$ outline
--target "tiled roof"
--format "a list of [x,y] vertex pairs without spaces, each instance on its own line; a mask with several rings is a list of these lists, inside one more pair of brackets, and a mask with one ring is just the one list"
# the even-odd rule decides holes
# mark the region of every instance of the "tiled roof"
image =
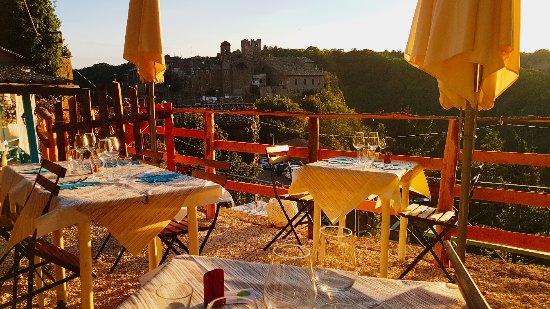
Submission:
[[[262,59],[267,65],[280,72],[286,75],[321,75],[323,74],[322,70],[318,68],[313,66],[313,61],[305,57],[266,57]],[[306,66],[308,63],[310,67]]]
[[15,65],[0,65],[0,83],[12,83],[35,84],[48,84],[50,85],[67,84],[67,82],[60,78],[48,75],[33,72],[23,66]]

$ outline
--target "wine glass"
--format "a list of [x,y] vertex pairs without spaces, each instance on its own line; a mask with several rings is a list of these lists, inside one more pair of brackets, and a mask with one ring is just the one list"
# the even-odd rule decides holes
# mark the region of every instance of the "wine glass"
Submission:
[[83,167],[84,155],[87,150],[88,145],[88,141],[84,138],[82,134],[76,133],[74,139],[74,149],[76,150],[79,155],[79,164],[80,170],[83,170]]
[[267,308],[315,308],[317,292],[313,273],[310,250],[303,246],[288,244],[282,244],[274,247],[270,257],[270,263],[264,285],[264,302]]
[[351,229],[337,226],[325,226],[320,229],[320,235],[317,256],[317,261],[315,265],[315,272],[318,288],[322,291],[327,294],[331,303],[333,302],[335,294],[348,290],[355,282],[357,275],[356,267],[355,238]]
[[385,154],[384,150],[387,146],[386,140],[385,138],[381,138],[379,141],[380,154],[384,155]]
[[359,164],[361,156],[361,151],[365,146],[365,141],[364,132],[355,132],[355,134],[352,139],[352,143],[357,152],[357,160],[358,164]]
[[83,139],[85,139],[87,144],[86,146],[87,150],[91,153],[95,150],[96,142],[96,137],[94,133],[86,133],[83,135]]
[[378,147],[379,147],[379,143],[380,141],[378,136],[378,132],[369,132],[367,138],[367,145],[369,153],[368,155],[369,159],[369,164],[373,162],[375,158],[375,152]]
[[112,169],[113,177],[115,177],[115,170],[117,158],[118,158],[120,145],[118,140],[116,136],[112,136],[107,138],[110,140],[110,148],[108,152],[109,158],[111,159],[112,165]]
[[230,308],[237,309],[256,309],[258,308],[255,300],[250,298],[238,296],[225,296],[213,300],[207,305],[206,309],[212,309],[217,308],[226,309]]
[[97,145],[96,152],[99,158],[101,167],[100,168],[100,173],[103,175],[108,169],[108,162],[110,158],[109,153],[109,152],[111,148],[111,140],[107,138],[103,139],[99,139]]

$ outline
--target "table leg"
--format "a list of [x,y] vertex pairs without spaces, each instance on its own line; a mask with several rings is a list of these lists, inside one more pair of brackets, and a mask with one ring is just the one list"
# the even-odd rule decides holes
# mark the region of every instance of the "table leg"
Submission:
[[[405,261],[406,254],[407,236],[407,231],[408,219],[402,216],[400,219],[399,240],[398,251],[398,260],[402,262]],[[407,184],[402,186],[402,192],[401,211],[406,210],[409,205],[409,185]]]
[[381,235],[381,241],[380,264],[380,277],[387,278],[388,269],[389,249],[390,222],[390,204],[389,200],[381,199],[382,205],[381,204],[382,210]]
[[[67,304],[67,288],[66,283],[62,283],[56,287],[57,301],[58,305],[60,303]],[[61,249],[64,249],[64,242],[63,237],[62,230],[57,230],[53,232],[53,236],[52,238],[53,244]],[[62,280],[66,276],[65,268],[55,265],[55,277],[56,281]]]
[[[44,283],[41,278],[43,274],[42,269],[41,267],[36,267],[35,271],[37,275],[35,278],[35,285],[37,290],[42,288],[44,285]],[[43,293],[39,293],[41,294],[38,294],[38,302],[39,308],[45,308],[45,298]],[[35,265],[41,263],[42,261],[43,260],[39,257],[35,255],[34,260]]]
[[319,241],[319,237],[321,224],[321,211],[320,207],[316,206],[314,206],[313,217],[313,238],[312,251],[311,253],[313,258],[313,262],[317,260],[317,250]]
[[189,246],[189,253],[192,255],[199,255],[198,232],[198,226],[197,211],[196,207],[188,207],[188,224]]
[[91,238],[91,233],[90,222],[78,223],[79,242],[80,264],[81,295],[81,308],[90,309],[94,307],[93,300],[92,265]]
[[155,269],[158,265],[160,261],[160,257],[161,255],[160,253],[162,249],[162,245],[159,245],[160,241],[159,237],[155,237],[149,242],[148,247],[148,261],[149,271]]

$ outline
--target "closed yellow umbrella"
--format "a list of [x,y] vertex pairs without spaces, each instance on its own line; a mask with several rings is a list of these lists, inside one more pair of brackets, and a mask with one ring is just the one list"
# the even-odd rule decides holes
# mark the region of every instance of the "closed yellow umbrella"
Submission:
[[458,253],[464,260],[468,209],[469,201],[471,161],[473,151],[477,111],[493,108],[495,99],[517,80],[519,73],[519,54],[520,0],[419,0],[416,9],[404,57],[409,63],[433,76],[437,79],[440,94],[439,103],[446,109],[454,107],[465,111],[465,125],[463,137],[463,148],[460,204],[458,230]]
[[152,150],[156,150],[155,113],[154,106],[154,83],[162,83],[164,79],[165,64],[162,43],[160,16],[160,5],[159,0],[130,0],[128,14],[124,50],[123,57],[137,66],[138,73],[141,81],[149,83],[149,109],[150,117],[149,122],[151,137],[151,146]]

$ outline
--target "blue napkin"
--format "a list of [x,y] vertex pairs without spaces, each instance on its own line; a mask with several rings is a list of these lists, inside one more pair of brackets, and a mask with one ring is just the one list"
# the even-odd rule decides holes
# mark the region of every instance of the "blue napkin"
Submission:
[[[38,173],[40,169],[39,167],[37,168],[35,168],[21,171],[20,173],[25,174],[38,174]],[[42,172],[44,174],[48,173],[50,172],[46,169],[43,169]]]
[[[131,160],[133,161],[125,160],[117,160],[117,162],[115,162],[115,167],[119,165],[119,161],[126,163],[131,162],[132,165],[138,165],[142,164],[138,161]],[[113,163],[111,162],[107,162],[107,166],[110,167],[114,166],[113,165]]]
[[80,188],[84,187],[95,186],[99,185],[102,183],[95,181],[89,181],[91,182],[86,182],[68,183],[61,183],[60,185],[60,189],[69,189],[71,190]]
[[166,173],[162,172],[164,173],[146,173],[138,177],[137,182],[157,183],[158,182],[168,182],[173,180],[179,177],[180,175],[181,174],[170,172],[172,173]]

